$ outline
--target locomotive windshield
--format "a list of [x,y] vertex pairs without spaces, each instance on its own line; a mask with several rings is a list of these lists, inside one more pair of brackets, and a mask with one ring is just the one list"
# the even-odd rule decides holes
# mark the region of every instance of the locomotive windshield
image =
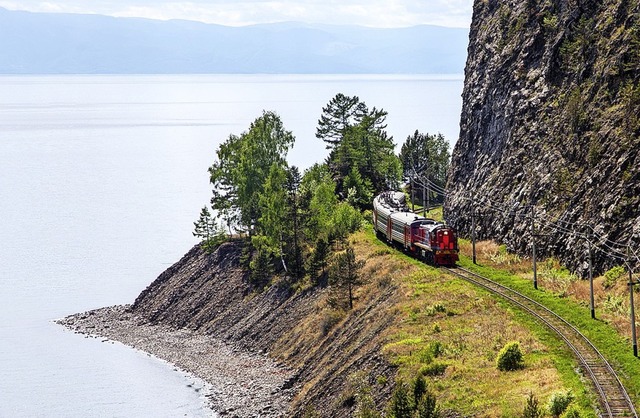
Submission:
[[434,225],[438,224],[435,220],[431,219],[423,219],[425,218],[414,221],[411,225],[412,231],[412,235],[415,241],[421,243],[428,243],[430,231],[433,229]]

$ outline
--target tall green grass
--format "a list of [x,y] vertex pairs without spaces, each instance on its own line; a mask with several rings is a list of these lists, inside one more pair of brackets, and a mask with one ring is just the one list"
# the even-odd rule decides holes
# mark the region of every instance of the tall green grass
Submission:
[[591,341],[610,363],[623,383],[635,405],[639,405],[640,399],[640,359],[633,356],[631,344],[628,340],[617,333],[614,328],[600,320],[591,318],[589,308],[567,298],[562,298],[542,290],[533,289],[533,283],[518,276],[505,271],[490,267],[479,265],[474,265],[468,257],[460,256],[459,265],[522,293],[533,299],[559,315],[573,325]]

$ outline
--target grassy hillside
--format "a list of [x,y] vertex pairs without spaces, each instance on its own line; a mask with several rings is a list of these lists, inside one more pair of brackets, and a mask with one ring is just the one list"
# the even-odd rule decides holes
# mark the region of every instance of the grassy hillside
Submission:
[[[526,315],[482,290],[404,255],[376,239],[372,230],[367,229],[354,235],[351,240],[360,258],[366,260],[364,275],[371,278],[368,285],[360,289],[359,298],[360,304],[372,297],[383,287],[393,286],[397,288],[398,301],[387,313],[394,317],[393,325],[385,331],[383,351],[385,358],[397,367],[397,381],[412,381],[419,373],[427,378],[429,389],[436,393],[439,406],[449,414],[468,416],[516,416],[522,413],[529,393],[533,393],[544,406],[553,393],[571,391],[576,397],[575,403],[582,412],[582,416],[594,416],[592,397],[575,371],[576,363],[568,349],[557,338]],[[525,367],[522,371],[500,372],[496,366],[496,358],[501,348],[509,341],[519,341],[524,353]],[[348,312],[339,326],[348,326],[350,316],[355,313]]]
[[630,338],[629,302],[626,274],[622,268],[615,268],[594,279],[594,285],[596,320],[591,319],[589,304],[589,282],[571,274],[553,258],[542,260],[538,265],[538,290],[534,289],[532,284],[533,274],[531,260],[507,253],[503,247],[491,242],[482,242],[477,245],[477,267],[470,261],[472,245],[464,240],[460,248],[464,254],[460,264],[485,276],[526,294],[559,314],[573,324],[592,341],[611,363],[616,370],[636,405],[640,402],[640,380],[634,378],[640,374],[640,361],[633,356]]

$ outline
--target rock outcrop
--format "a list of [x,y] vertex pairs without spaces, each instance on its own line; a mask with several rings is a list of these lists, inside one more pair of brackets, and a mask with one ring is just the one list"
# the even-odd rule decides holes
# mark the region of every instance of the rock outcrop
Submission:
[[597,246],[594,262],[599,271],[622,262],[628,243],[636,251],[640,242],[640,2],[636,0],[608,0],[603,2],[590,0],[475,0],[464,86],[460,136],[453,153],[445,210],[447,219],[465,235],[470,236],[473,209],[477,214],[477,237],[502,241],[512,250],[529,254],[531,247],[531,220],[535,219],[535,232],[539,250],[544,254],[557,256],[574,270],[585,270],[586,236]]

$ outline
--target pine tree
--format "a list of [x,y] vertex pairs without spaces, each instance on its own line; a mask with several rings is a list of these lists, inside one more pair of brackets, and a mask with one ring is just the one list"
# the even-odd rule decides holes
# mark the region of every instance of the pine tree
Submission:
[[413,394],[416,405],[420,399],[427,393],[427,387],[426,382],[424,378],[420,373],[416,378],[413,383]]
[[416,398],[416,418],[436,418],[440,415],[437,408],[436,403],[436,398],[434,394],[430,391],[426,391],[418,398]]
[[396,386],[391,398],[388,408],[387,415],[391,418],[413,418],[413,414],[414,410],[412,406],[411,397],[408,386],[404,383],[400,382]]
[[327,258],[330,251],[330,247],[328,243],[325,239],[321,238],[316,241],[314,249],[309,259],[309,264],[308,271],[312,280],[318,285],[326,285],[326,279]]
[[250,279],[253,284],[259,288],[261,288],[267,284],[273,274],[273,270],[272,259],[267,238],[261,235],[252,236],[251,243],[254,250],[249,264],[250,270]]
[[527,402],[522,415],[523,418],[540,418],[544,416],[544,413],[541,407],[539,406],[537,398],[531,392],[528,397]]
[[287,216],[290,226],[288,229],[287,239],[288,245],[291,249],[289,253],[291,272],[294,278],[299,279],[304,275],[304,267],[302,253],[302,244],[304,240],[303,228],[305,220],[305,215],[302,210],[302,199],[300,193],[300,189],[302,178],[297,167],[293,166],[288,170],[286,183],[287,199]]
[[331,267],[330,279],[330,283],[333,288],[340,293],[344,292],[344,295],[340,295],[340,299],[346,298],[349,309],[353,309],[354,293],[355,288],[363,284],[363,282],[360,276],[360,271],[365,264],[363,260],[356,261],[354,249],[348,245],[346,249],[343,253],[336,254],[334,261]]
[[206,205],[201,210],[199,218],[194,224],[194,228],[193,235],[201,239],[201,247],[208,252],[210,252],[226,239],[224,232],[221,227],[218,227],[215,219],[212,215]]
[[316,137],[323,140],[327,145],[327,149],[333,149],[341,142],[347,129],[351,126],[358,124],[368,111],[366,105],[356,96],[350,97],[343,94],[339,93],[322,109],[322,114],[318,122]]

